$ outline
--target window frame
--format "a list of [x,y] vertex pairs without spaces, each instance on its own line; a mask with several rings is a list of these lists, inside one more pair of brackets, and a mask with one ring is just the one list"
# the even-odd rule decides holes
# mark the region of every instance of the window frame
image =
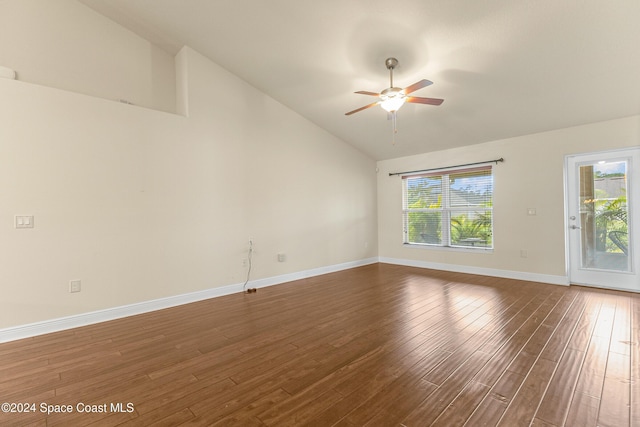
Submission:
[[[493,213],[494,191],[494,177],[492,165],[484,165],[472,167],[460,167],[453,169],[444,169],[431,171],[427,173],[417,173],[402,175],[402,214],[403,244],[410,247],[443,249],[448,250],[482,252],[492,252],[494,248],[494,217]],[[488,172],[490,187],[490,193],[488,199],[488,206],[451,206],[451,175],[463,175],[481,171]],[[473,243],[466,245],[452,243],[452,218],[456,218],[456,213],[461,214],[469,211],[489,213],[490,223],[488,227],[489,244],[477,246]],[[440,195],[441,199],[439,207],[415,208],[408,208],[408,189],[410,180],[425,177],[438,177],[440,181]],[[440,213],[440,243],[410,242],[410,216],[411,212]]]

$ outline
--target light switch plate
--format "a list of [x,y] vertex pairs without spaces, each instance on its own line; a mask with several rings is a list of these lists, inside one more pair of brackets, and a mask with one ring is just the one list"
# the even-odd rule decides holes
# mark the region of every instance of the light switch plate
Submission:
[[15,228],[17,229],[30,228],[34,228],[34,216],[32,215],[16,215],[15,218]]

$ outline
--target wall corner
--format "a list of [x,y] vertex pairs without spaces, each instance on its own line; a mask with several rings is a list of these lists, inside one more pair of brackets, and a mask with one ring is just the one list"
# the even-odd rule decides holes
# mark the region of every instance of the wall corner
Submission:
[[190,116],[189,115],[188,76],[188,52],[189,48],[187,46],[183,46],[180,51],[176,54],[175,59],[176,90],[176,113],[186,117]]

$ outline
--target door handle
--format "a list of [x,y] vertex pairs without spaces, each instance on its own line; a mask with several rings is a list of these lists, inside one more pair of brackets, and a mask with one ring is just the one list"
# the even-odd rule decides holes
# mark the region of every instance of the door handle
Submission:
[[581,227],[575,225],[571,225],[570,228],[575,230],[576,229],[581,229]]

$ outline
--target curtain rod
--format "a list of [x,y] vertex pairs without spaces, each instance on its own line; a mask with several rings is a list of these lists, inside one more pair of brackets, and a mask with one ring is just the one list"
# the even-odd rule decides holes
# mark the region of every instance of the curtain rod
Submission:
[[409,174],[424,172],[444,170],[453,168],[469,166],[491,163],[505,162],[503,158],[496,159],[487,161],[470,163],[444,167],[427,169],[410,171],[397,172],[393,173],[389,173],[389,176]]

